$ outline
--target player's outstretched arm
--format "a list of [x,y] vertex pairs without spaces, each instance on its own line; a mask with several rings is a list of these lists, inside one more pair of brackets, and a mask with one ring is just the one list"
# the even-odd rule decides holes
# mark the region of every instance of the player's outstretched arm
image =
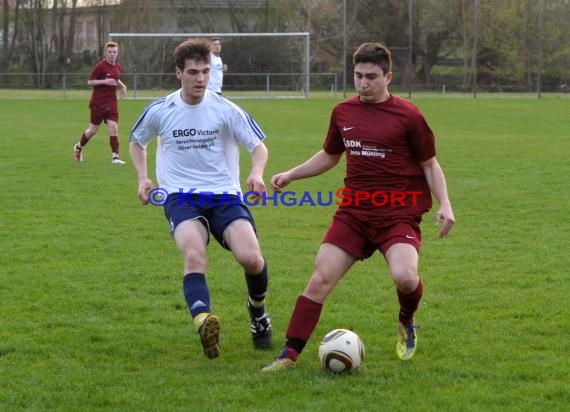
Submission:
[[274,191],[280,192],[283,188],[293,181],[316,176],[321,174],[329,170],[338,164],[342,154],[336,155],[332,155],[327,153],[322,149],[305,162],[285,172],[279,173],[273,176],[271,180],[271,184]]

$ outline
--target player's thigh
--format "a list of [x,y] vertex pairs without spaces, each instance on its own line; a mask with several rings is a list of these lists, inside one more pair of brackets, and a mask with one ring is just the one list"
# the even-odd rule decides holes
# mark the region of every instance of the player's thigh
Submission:
[[239,263],[245,266],[258,268],[256,267],[260,265],[259,271],[262,269],[263,261],[258,240],[256,234],[250,221],[244,218],[233,221],[224,232],[224,240],[229,249],[230,249]]
[[330,243],[323,243],[320,247],[315,260],[315,269],[311,278],[303,294],[313,300],[319,302],[323,302],[330,293],[354,263],[356,258],[344,250]]
[[205,264],[207,260],[206,257],[206,251],[208,240],[208,230],[202,221],[198,218],[194,219],[186,220],[177,225],[173,233],[173,237],[179,249],[187,260],[194,261],[198,264]]

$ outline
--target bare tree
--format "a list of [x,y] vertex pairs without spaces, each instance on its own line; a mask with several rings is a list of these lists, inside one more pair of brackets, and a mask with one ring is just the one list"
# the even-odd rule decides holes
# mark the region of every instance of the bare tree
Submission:
[[[18,33],[20,13],[20,0],[16,0],[13,17],[11,13],[8,0],[3,0],[3,21],[2,44],[2,48],[0,52],[1,57],[0,62],[0,72],[7,72],[10,67]],[[10,25],[13,21],[12,34],[10,37]]]
[[[16,69],[35,73],[34,83],[41,88],[46,85],[46,73],[63,71],[69,58],[76,54],[86,56],[83,62],[93,59],[93,50],[100,54],[110,32],[292,32],[307,31],[311,33],[312,71],[341,71],[344,66],[343,55],[364,41],[381,41],[392,50],[397,73],[396,84],[408,84],[409,77],[431,87],[440,81],[450,81],[466,90],[473,85],[475,66],[479,83],[502,91],[506,85],[534,91],[539,83],[567,91],[570,68],[570,1],[563,0],[413,0],[412,20],[408,11],[409,1],[397,0],[233,0],[2,0],[2,32],[0,51],[0,73]],[[131,41],[121,52],[122,60],[132,72],[139,68],[166,73],[172,72],[170,56],[173,48],[173,42],[148,38]],[[244,44],[233,38],[230,46],[238,50],[254,47],[263,51],[266,60],[286,68],[290,61],[285,45],[267,40]],[[79,16],[88,16],[88,22],[95,22],[96,44],[89,45],[90,55],[77,48],[79,42],[75,32]],[[241,58],[246,68],[249,52],[235,56],[234,68]],[[475,3],[479,5],[477,30],[475,34],[473,20]],[[343,4],[346,4],[346,38],[343,34]],[[267,69],[262,61],[253,69],[261,71]],[[411,22],[412,37],[407,36]],[[472,47],[477,35],[477,48]]]
[[58,70],[63,71],[73,52],[74,41],[75,37],[76,14],[77,4],[78,0],[54,0],[52,7],[52,40],[55,57]]
[[22,16],[24,28],[21,39],[22,41],[22,49],[25,53],[24,58],[34,74],[34,82],[36,87],[44,87],[46,83],[46,75],[48,63],[48,42],[46,30],[46,16],[45,7],[48,1],[44,0],[28,0],[22,2],[26,11]]

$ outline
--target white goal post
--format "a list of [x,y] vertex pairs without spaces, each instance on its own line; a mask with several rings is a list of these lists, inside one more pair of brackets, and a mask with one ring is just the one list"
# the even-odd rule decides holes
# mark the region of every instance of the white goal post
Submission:
[[135,97],[176,86],[173,56],[174,49],[182,40],[190,38],[220,38],[222,43],[222,61],[230,67],[224,75],[223,93],[228,97],[235,98],[245,97],[252,98],[308,98],[311,90],[310,55],[310,33],[306,32],[279,33],[109,33],[109,39],[120,44],[120,60],[123,67],[122,77],[131,83],[130,88]]

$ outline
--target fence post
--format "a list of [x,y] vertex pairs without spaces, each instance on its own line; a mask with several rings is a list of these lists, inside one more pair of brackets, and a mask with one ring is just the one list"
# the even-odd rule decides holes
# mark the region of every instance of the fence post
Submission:
[[63,97],[65,100],[66,98],[66,72],[64,71],[62,79]]

